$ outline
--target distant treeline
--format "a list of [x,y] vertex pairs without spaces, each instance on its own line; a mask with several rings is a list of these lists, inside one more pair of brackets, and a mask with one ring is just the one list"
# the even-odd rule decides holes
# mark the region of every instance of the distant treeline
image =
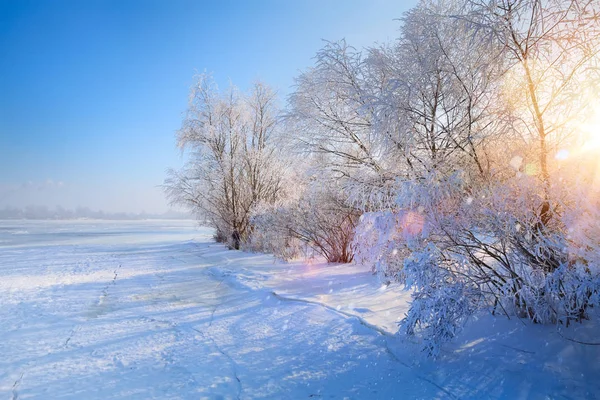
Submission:
[[45,206],[27,206],[23,208],[6,207],[0,210],[0,219],[53,219],[57,220],[66,219],[79,219],[83,218],[90,219],[121,220],[162,219],[188,219],[192,218],[188,213],[171,210],[160,214],[155,214],[143,212],[139,213],[124,213],[126,212],[112,213],[92,210],[86,207],[79,207],[74,210],[66,209],[59,206],[53,208],[49,208]]

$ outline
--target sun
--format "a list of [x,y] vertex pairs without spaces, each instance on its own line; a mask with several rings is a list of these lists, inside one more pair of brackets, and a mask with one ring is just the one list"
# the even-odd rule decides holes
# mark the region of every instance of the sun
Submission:
[[594,107],[594,112],[589,120],[582,124],[580,131],[582,141],[580,147],[580,151],[583,153],[596,152],[600,152],[600,103]]
[[583,119],[574,125],[576,134],[570,144],[563,147],[559,147],[554,154],[554,158],[560,162],[571,160],[577,160],[582,161],[580,157],[587,159],[600,155],[600,101],[597,101],[595,106],[590,107],[590,111],[587,118]]

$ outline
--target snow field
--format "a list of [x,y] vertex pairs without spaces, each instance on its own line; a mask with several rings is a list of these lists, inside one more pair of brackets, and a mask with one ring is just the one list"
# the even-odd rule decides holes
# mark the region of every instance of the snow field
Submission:
[[275,262],[271,256],[232,251],[211,242],[211,233],[188,223],[136,224],[122,222],[109,227],[83,222],[66,226],[65,231],[86,233],[84,240],[75,236],[58,240],[56,236],[38,237],[47,226],[28,226],[37,236],[1,248],[0,260],[0,398],[133,399],[193,399],[316,398],[341,399],[552,398],[595,399],[600,395],[600,348],[567,341],[564,337],[593,342],[600,336],[597,324],[577,324],[557,335],[556,329],[483,314],[456,341],[445,347],[440,360],[425,359],[411,342],[395,335],[398,320],[407,309],[411,294],[396,285],[382,286],[373,275],[359,266]]

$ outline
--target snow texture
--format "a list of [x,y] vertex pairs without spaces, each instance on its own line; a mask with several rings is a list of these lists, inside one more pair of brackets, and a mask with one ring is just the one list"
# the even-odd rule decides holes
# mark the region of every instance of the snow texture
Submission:
[[600,346],[573,342],[598,342],[599,326],[586,322],[563,330],[482,314],[476,324],[469,323],[456,340],[444,346],[438,360],[428,359],[418,352],[419,345],[397,334],[397,323],[408,310],[411,294],[398,285],[381,285],[375,275],[357,266],[291,263],[278,263],[270,256],[231,251],[211,241],[213,230],[195,227],[192,222],[164,221],[109,222],[105,221],[0,221],[0,398],[127,399],[179,399],[328,398],[332,399],[533,398],[600,398]]

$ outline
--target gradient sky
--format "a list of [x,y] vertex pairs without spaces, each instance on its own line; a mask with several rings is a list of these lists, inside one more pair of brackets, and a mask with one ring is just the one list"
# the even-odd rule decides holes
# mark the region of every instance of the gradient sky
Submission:
[[74,1],[52,0],[0,0],[0,207],[38,205],[72,208],[80,206],[111,212],[163,212],[168,208],[161,191],[156,186],[162,183],[167,167],[181,167],[184,160],[174,144],[174,132],[179,128],[195,71],[211,71],[221,87],[226,86],[230,80],[243,90],[258,78],[277,88],[282,97],[288,94],[298,72],[311,65],[313,56],[323,45],[322,39],[335,40],[343,38],[358,48],[396,38],[400,16],[417,1],[367,0],[226,1],[78,0]]

